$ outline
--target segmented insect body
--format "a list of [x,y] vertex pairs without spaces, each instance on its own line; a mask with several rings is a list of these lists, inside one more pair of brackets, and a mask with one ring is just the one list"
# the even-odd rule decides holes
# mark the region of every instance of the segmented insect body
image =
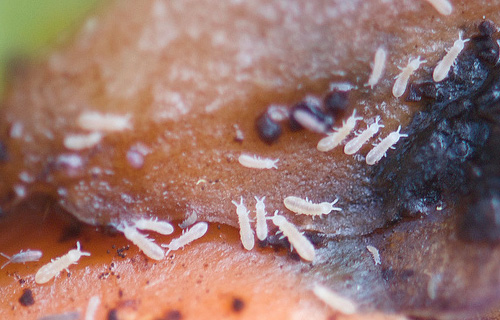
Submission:
[[83,256],[90,256],[90,253],[80,251],[80,244],[81,243],[77,242],[77,248],[71,250],[66,254],[62,256],[52,260],[47,264],[41,267],[37,272],[35,276],[35,282],[39,284],[45,283],[49,281],[60,273],[64,269],[69,272],[67,268],[72,264],[77,264],[78,260]]
[[294,119],[303,127],[313,132],[319,133],[323,133],[327,131],[329,127],[328,123],[322,121],[309,112],[305,110],[301,109],[296,109],[298,110],[294,110],[293,115]]
[[366,163],[369,165],[373,165],[382,159],[385,155],[388,149],[397,143],[401,137],[406,137],[409,135],[400,133],[401,127],[400,125],[397,130],[391,133],[385,138],[368,153],[366,157]]
[[77,150],[77,151],[94,147],[96,145],[100,142],[103,136],[100,132],[93,132],[89,134],[73,134],[67,135],[64,139],[63,143],[66,148],[70,150]]
[[408,81],[410,77],[413,73],[415,71],[419,68],[422,63],[427,62],[424,60],[420,60],[420,57],[415,58],[417,59],[410,60],[408,64],[396,78],[396,80],[393,86],[392,92],[395,98],[401,97],[405,93]]
[[381,264],[380,254],[378,249],[376,247],[369,245],[365,247],[372,255],[375,265],[380,264]]
[[42,252],[37,250],[31,250],[29,249],[25,251],[22,250],[18,253],[11,256],[9,256],[3,253],[0,253],[5,258],[10,259],[5,263],[4,263],[0,269],[2,269],[7,265],[11,263],[21,263],[37,261],[42,257]]
[[373,69],[367,84],[366,85],[370,86],[373,90],[373,88],[379,81],[382,76],[385,66],[387,56],[387,52],[386,51],[383,47],[379,47],[376,52],[374,60]]
[[287,221],[285,217],[278,215],[278,211],[275,211],[274,216],[270,217],[274,224],[278,227],[285,237],[287,237],[292,246],[303,259],[307,261],[313,261],[315,258],[315,251],[314,247],[310,241],[291,223]]
[[425,0],[429,3],[441,14],[444,15],[449,15],[452,13],[453,9],[452,4],[447,0]]
[[439,82],[443,80],[447,77],[451,67],[455,62],[457,58],[460,53],[464,48],[465,44],[470,39],[463,40],[462,37],[463,33],[461,31],[459,34],[459,39],[455,41],[453,47],[449,49],[447,53],[439,63],[438,63],[433,72],[433,79],[435,82]]
[[159,245],[155,244],[153,239],[150,239],[145,235],[137,231],[136,226],[130,226],[126,223],[123,224],[116,229],[123,232],[126,238],[131,241],[138,246],[141,251],[147,256],[152,259],[157,260],[162,260],[164,257],[164,251]]
[[91,131],[107,131],[105,132],[121,131],[132,128],[131,120],[131,116],[128,114],[124,115],[114,114],[103,114],[98,112],[92,111],[83,112],[78,118],[77,123],[80,128]]
[[240,203],[233,201],[231,202],[236,206],[240,229],[240,238],[244,248],[247,250],[252,250],[254,246],[254,234],[250,224],[249,213],[243,202],[243,198],[241,196]]
[[175,250],[182,248],[186,245],[202,237],[207,232],[208,228],[208,224],[205,222],[199,222],[194,225],[189,229],[184,230],[182,235],[178,238],[172,240],[168,245],[164,244],[160,246],[168,248],[167,255],[170,251]]
[[265,197],[260,198],[254,197],[257,202],[255,207],[256,211],[256,230],[257,238],[262,241],[266,239],[268,235],[268,229],[266,216],[265,205],[264,203]]
[[172,225],[169,223],[165,221],[158,221],[158,218],[154,218],[148,219],[142,218],[136,221],[135,220],[134,225],[137,229],[154,231],[155,232],[165,235],[169,235],[169,234],[173,233],[174,229]]
[[94,320],[95,318],[95,314],[101,302],[99,296],[92,296],[89,301],[88,304],[85,315],[85,320]]
[[377,116],[374,123],[367,127],[368,128],[351,140],[347,142],[344,148],[344,153],[350,155],[354,154],[359,151],[364,144],[378,132],[381,127],[384,127],[384,125],[379,124],[380,118],[381,117]]
[[194,211],[189,214],[185,214],[188,216],[179,224],[180,229],[184,229],[190,226],[196,222],[198,217],[196,211]]
[[355,127],[357,121],[362,120],[362,117],[356,117],[356,110],[354,110],[352,115],[344,122],[342,127],[336,130],[336,132],[331,133],[326,137],[320,140],[317,145],[317,150],[324,152],[330,151],[339,145],[352,131]]
[[295,213],[307,215],[315,217],[324,214],[328,214],[332,211],[342,211],[342,209],[334,206],[334,204],[338,202],[338,199],[336,199],[332,202],[313,203],[306,198],[305,200],[301,198],[293,196],[288,196],[283,201],[286,208]]
[[313,293],[321,300],[333,309],[347,315],[356,313],[359,307],[352,301],[346,298],[341,296],[335,292],[328,288],[324,286],[319,284],[315,284],[313,288]]
[[260,157],[248,155],[249,154],[241,154],[238,159],[239,163],[245,167],[249,168],[262,169],[270,169],[274,168],[277,169],[277,165],[275,164],[280,160],[278,159],[260,158]]

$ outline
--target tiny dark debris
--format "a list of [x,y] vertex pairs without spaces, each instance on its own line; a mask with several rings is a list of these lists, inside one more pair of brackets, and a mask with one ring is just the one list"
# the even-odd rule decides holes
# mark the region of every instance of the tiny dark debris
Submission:
[[125,258],[126,257],[126,253],[125,255],[124,251],[129,250],[130,246],[128,244],[127,246],[120,248],[115,251],[117,251],[117,255],[121,257],[121,258]]
[[182,315],[180,311],[176,310],[169,310],[164,316],[160,318],[157,318],[157,320],[180,320],[182,319]]
[[4,162],[8,161],[9,157],[8,156],[8,152],[6,147],[4,143],[0,141],[0,162]]
[[232,301],[232,308],[234,312],[240,312],[244,309],[245,305],[244,301],[242,299],[235,297]]
[[35,302],[32,292],[30,289],[24,289],[23,293],[19,299],[20,304],[23,306],[30,306],[34,304]]

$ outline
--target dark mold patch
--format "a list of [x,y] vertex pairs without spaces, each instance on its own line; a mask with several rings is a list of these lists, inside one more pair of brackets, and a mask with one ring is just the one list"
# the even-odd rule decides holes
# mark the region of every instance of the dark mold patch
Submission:
[[235,297],[232,301],[232,310],[235,312],[240,312],[244,309],[245,305],[244,301],[242,299]]
[[19,303],[23,306],[30,306],[34,304],[35,302],[32,292],[30,289],[25,289],[24,288],[23,293],[19,299]]
[[403,132],[410,135],[401,142],[391,156],[382,160],[374,170],[374,180],[378,193],[383,200],[389,219],[397,219],[403,216],[413,216],[434,211],[437,203],[443,200],[457,201],[471,191],[471,182],[467,173],[472,162],[484,152],[494,123],[488,115],[494,110],[498,110],[497,101],[500,97],[500,70],[483,59],[480,53],[489,48],[484,46],[485,42],[497,41],[489,35],[481,35],[472,37],[450,71],[448,78],[439,83],[432,83],[427,79],[411,91],[413,101],[417,101],[432,98],[421,111],[417,112],[409,126]]

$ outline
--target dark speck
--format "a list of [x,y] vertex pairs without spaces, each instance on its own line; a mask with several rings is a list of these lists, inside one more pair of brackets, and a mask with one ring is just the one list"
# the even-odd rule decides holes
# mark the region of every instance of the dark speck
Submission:
[[276,142],[282,133],[281,125],[277,123],[272,120],[267,112],[265,112],[257,118],[255,124],[256,129],[261,140],[269,144]]
[[5,145],[0,140],[0,162],[5,162],[9,159],[7,149]]
[[24,289],[22,296],[19,299],[20,304],[23,306],[30,306],[34,304],[35,303],[32,292],[30,289]]
[[181,320],[182,318],[182,314],[177,310],[170,310],[172,311],[168,311],[163,317],[159,318],[156,319],[158,320]]
[[237,312],[241,312],[244,309],[245,305],[244,301],[242,299],[238,298],[233,298],[232,305],[232,307],[233,311]]
[[117,309],[112,309],[108,312],[107,319],[110,320],[118,320],[118,318]]
[[324,100],[324,104],[325,110],[336,118],[342,118],[344,115],[348,106],[349,101],[348,98],[348,91],[341,91],[335,90],[326,95]]

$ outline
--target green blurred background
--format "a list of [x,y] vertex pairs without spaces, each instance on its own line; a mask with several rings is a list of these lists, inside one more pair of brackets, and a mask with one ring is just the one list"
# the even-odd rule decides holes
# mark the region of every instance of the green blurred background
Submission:
[[52,45],[61,41],[63,37],[71,35],[76,28],[81,25],[87,15],[95,9],[102,0],[0,0],[0,99],[3,94],[6,81],[6,69],[10,61],[16,57],[29,58],[35,58],[45,54]]

